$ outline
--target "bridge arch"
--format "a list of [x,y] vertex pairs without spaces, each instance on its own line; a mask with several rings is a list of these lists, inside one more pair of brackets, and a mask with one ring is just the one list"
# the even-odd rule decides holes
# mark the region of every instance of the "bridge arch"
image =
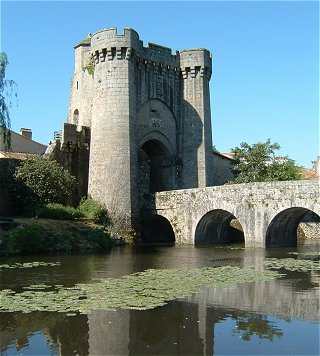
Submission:
[[150,244],[168,244],[173,245],[175,242],[175,234],[172,226],[169,220],[163,216],[158,214],[152,215],[146,217],[142,220],[141,239],[143,243]]
[[230,212],[226,210],[220,209],[215,209],[206,213],[198,222],[196,226],[194,237],[194,244],[197,245],[222,244],[236,243],[240,243],[245,241],[244,236],[243,226],[239,220]]
[[307,222],[312,225],[316,224],[318,227],[320,224],[320,216],[314,211],[308,208],[304,207],[290,207],[277,212],[271,219],[266,231],[266,247],[278,247],[282,246],[293,247],[297,245],[298,239],[298,228],[300,223]]

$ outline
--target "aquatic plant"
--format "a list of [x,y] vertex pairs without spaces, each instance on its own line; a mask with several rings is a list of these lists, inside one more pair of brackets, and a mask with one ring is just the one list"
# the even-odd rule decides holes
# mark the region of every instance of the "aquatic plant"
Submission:
[[307,272],[311,270],[313,271],[315,270],[320,271],[320,263],[316,261],[304,259],[286,258],[279,259],[277,258],[267,258],[264,263],[265,267],[269,269],[284,269],[290,271],[294,271]]
[[64,287],[60,285],[32,285],[24,288],[22,293],[7,289],[0,291],[0,312],[13,312],[20,311],[26,313],[37,311],[46,311],[87,314],[95,310],[133,309],[138,310],[152,309],[164,305],[169,301],[188,296],[198,291],[203,286],[222,288],[228,286],[239,283],[248,283],[256,281],[268,281],[282,276],[276,271],[256,271],[252,268],[243,268],[228,266],[214,268],[210,267],[187,269],[152,269],[118,278],[111,278],[103,279],[86,284],[77,284],[72,287]]
[[320,256],[320,252],[316,251],[307,251],[303,252],[290,252],[287,254],[293,255],[304,256],[308,257],[306,256]]
[[0,267],[0,272],[2,268],[3,269],[17,269],[17,268],[21,269],[28,268],[41,267],[46,266],[44,267],[55,266],[59,266],[60,264],[60,262],[28,262],[26,263],[21,263],[5,264],[1,264]]

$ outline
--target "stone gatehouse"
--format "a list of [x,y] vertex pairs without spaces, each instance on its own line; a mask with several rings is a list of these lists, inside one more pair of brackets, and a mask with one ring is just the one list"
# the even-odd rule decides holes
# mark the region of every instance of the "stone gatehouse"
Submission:
[[[158,191],[202,187],[214,185],[214,168],[215,156],[212,152],[212,139],[209,84],[212,68],[210,51],[202,48],[183,50],[172,53],[171,49],[154,43],[144,46],[135,30],[127,28],[121,33],[112,28],[98,31],[75,46],[75,68],[72,81],[68,117],[64,130],[60,150],[67,150],[70,156],[70,147],[76,147],[83,142],[83,132],[89,130],[90,139],[85,141],[88,153],[83,155],[88,162],[85,168],[82,163],[81,175],[88,175],[88,194],[109,208],[127,216],[130,220],[138,216],[148,199],[148,194]],[[82,155],[77,154],[82,150],[76,149],[76,154],[72,153],[73,167],[79,167],[74,161],[82,161]],[[74,168],[75,174],[79,175],[79,168]]]

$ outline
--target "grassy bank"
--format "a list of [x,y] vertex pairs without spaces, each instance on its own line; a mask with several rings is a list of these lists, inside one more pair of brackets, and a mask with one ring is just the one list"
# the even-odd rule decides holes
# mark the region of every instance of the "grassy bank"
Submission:
[[111,249],[113,242],[108,233],[104,230],[102,226],[89,221],[76,221],[64,220],[19,218],[14,220],[20,225],[3,233],[0,236],[0,256],[20,255],[41,254],[65,254],[88,253],[100,253],[107,252]]

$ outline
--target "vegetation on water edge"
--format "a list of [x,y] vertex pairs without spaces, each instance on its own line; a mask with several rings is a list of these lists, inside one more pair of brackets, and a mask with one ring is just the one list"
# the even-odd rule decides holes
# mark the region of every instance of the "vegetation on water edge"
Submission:
[[111,249],[113,242],[108,233],[101,227],[89,223],[65,221],[44,220],[40,219],[38,220],[30,219],[26,220],[20,219],[22,225],[17,227],[2,234],[0,248],[0,255],[4,256],[17,255],[46,254],[64,254],[87,253],[96,253],[107,252]]
[[44,206],[43,206],[38,210],[37,215],[39,218],[42,218],[60,220],[74,220],[79,219],[83,217],[79,209],[75,208],[71,206],[65,206],[61,204],[53,203],[51,203]]
[[78,209],[82,217],[89,219],[93,221],[98,224],[104,225],[105,226],[110,225],[110,221],[107,210],[105,207],[94,200],[90,198],[86,198],[88,199],[82,199],[80,202]]
[[86,199],[82,199],[78,207],[67,206],[62,204],[50,203],[40,207],[37,213],[37,217],[42,218],[61,220],[68,220],[87,219],[92,221],[97,224],[105,226],[109,225],[110,223],[107,210],[102,205],[90,198]]

